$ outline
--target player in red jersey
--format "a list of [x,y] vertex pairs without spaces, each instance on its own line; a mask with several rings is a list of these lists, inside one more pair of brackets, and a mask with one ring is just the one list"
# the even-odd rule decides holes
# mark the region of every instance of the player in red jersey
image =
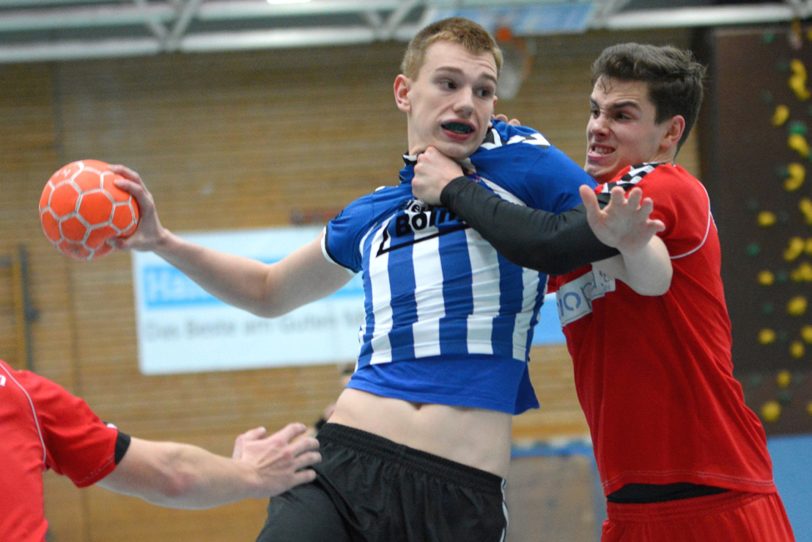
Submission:
[[[648,246],[646,236],[633,228],[613,230],[613,210],[599,208],[593,192],[582,189],[589,222],[598,239],[621,250],[620,255],[553,279],[559,312],[573,363],[577,393],[591,432],[598,469],[608,503],[602,538],[606,542],[639,542],[697,540],[734,540],[738,542],[788,542],[795,538],[774,483],[764,430],[755,414],[745,404],[741,386],[733,376],[730,323],[722,285],[720,246],[707,192],[699,180],[673,162],[693,125],[701,104],[704,69],[687,50],[629,43],[606,48],[594,64],[585,168],[616,201],[621,188],[635,190],[634,208],[642,195],[656,203],[650,218],[665,226],[651,242],[664,243],[670,257],[666,265],[648,265],[646,273],[658,273],[669,287],[663,295],[640,296],[628,272],[636,264],[624,254]],[[494,246],[517,263],[544,270],[536,251],[521,250],[529,243],[552,239],[550,216],[503,201],[460,176],[460,166],[433,151],[422,156],[413,185],[416,195],[430,203],[441,202],[476,228]],[[613,274],[612,265],[626,266],[626,275]]]
[[30,372],[16,370],[0,359],[0,456],[3,460],[0,474],[0,540],[19,542],[43,542],[47,531],[43,498],[43,472],[48,469],[69,477],[78,488],[96,484],[113,491],[139,497],[159,505],[180,508],[206,508],[247,498],[266,498],[313,479],[316,473],[308,467],[319,460],[316,440],[309,437],[297,438],[307,430],[303,424],[291,424],[270,437],[262,427],[249,431],[237,437],[232,458],[221,457],[195,446],[171,442],[156,442],[131,437],[99,419],[84,401],[45,378]]

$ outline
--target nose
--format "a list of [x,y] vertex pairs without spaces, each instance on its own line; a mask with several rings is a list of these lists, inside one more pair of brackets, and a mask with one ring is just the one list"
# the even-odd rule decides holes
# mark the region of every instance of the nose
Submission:
[[454,104],[454,109],[455,113],[461,116],[466,117],[471,115],[474,109],[474,95],[472,89],[462,89],[457,94]]
[[590,115],[589,120],[587,126],[587,134],[594,134],[605,133],[608,128],[607,120],[606,116],[601,113]]

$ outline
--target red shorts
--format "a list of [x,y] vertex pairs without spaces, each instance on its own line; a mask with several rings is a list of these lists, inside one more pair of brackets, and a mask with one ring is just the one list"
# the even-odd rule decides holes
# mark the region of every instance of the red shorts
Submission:
[[794,536],[781,500],[777,493],[760,494],[731,492],[721,494],[659,503],[639,504],[629,504],[607,503],[607,517],[602,530],[602,542],[696,542],[719,541],[754,542],[794,542]]

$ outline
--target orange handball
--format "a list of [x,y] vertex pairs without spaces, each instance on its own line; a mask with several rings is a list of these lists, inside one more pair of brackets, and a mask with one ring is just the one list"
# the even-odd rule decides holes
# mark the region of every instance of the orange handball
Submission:
[[114,180],[122,178],[111,171],[107,163],[95,160],[81,160],[67,164],[53,174],[44,187],[39,203],[39,214],[43,231],[50,242],[64,254],[74,259],[88,261],[105,255],[114,248],[111,241],[117,238],[126,238],[136,231],[140,214],[136,200],[129,194],[114,185]]

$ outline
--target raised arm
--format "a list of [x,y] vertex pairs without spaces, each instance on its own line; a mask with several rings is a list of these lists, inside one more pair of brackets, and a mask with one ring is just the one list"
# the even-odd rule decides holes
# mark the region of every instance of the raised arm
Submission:
[[559,215],[510,203],[463,176],[461,166],[443,155],[435,149],[429,148],[419,156],[412,185],[415,196],[430,204],[440,203],[455,213],[477,231],[510,261],[519,265],[548,273],[561,274],[592,262],[604,259],[619,254],[617,250],[601,243],[590,229],[584,208],[580,206]]
[[461,166],[430,147],[419,156],[412,185],[415,196],[431,204],[441,203],[468,223],[507,258],[518,265],[553,274],[565,273],[588,263],[598,262],[599,268],[624,282],[641,295],[661,295],[670,285],[672,271],[666,247],[655,234],[664,228],[663,222],[649,218],[654,204],[649,198],[642,200],[642,192],[635,187],[626,200],[620,187],[613,190],[610,196],[598,196],[586,185],[579,189],[585,204],[559,215],[510,203],[463,176]]
[[321,249],[321,239],[317,238],[280,261],[270,264],[235,255],[220,252],[188,242],[163,227],[159,219],[153,197],[137,172],[120,165],[115,165],[110,168],[126,180],[116,182],[118,186],[132,194],[138,202],[141,210],[141,219],[136,233],[128,239],[118,241],[118,248],[153,251],[181,271],[207,291],[225,302],[261,316],[277,316],[336,291],[352,278],[348,271],[326,260]]
[[664,229],[664,225],[661,221],[648,219],[653,207],[653,201],[649,198],[643,198],[640,188],[633,188],[627,195],[621,187],[614,187],[611,191],[609,204],[601,209],[595,193],[587,187],[580,187],[580,194],[583,200],[589,225],[599,239],[606,244],[617,248],[620,252],[620,256],[597,262],[592,265],[621,280],[638,293],[642,295],[661,295],[667,291],[670,286],[673,270],[666,246],[656,234]]
[[309,467],[321,460],[315,438],[303,436],[306,430],[305,425],[294,423],[269,436],[264,428],[256,428],[237,437],[232,458],[217,455],[195,446],[171,442],[158,442],[133,438],[125,455],[115,470],[97,484],[118,493],[139,497],[157,505],[179,508],[208,508],[248,498],[265,498],[279,494],[295,486],[312,481],[316,473]]

